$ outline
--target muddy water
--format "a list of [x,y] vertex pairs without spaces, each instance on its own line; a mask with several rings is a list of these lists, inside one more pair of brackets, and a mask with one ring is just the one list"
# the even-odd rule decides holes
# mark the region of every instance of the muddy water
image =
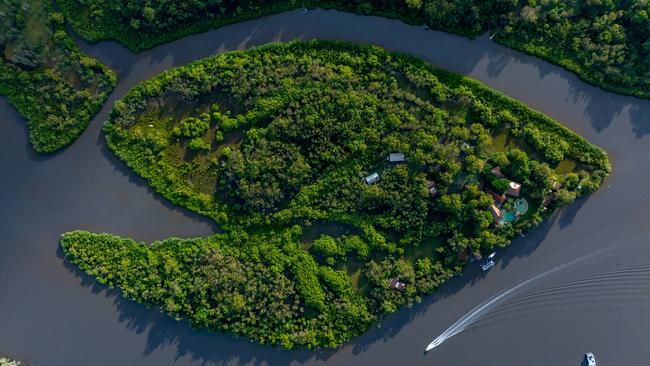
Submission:
[[[118,72],[120,81],[110,100],[78,142],[60,153],[44,158],[35,156],[28,146],[25,124],[5,100],[0,100],[0,318],[0,352],[35,365],[210,365],[214,364],[449,365],[580,365],[585,351],[594,351],[600,365],[646,364],[650,356],[650,253],[646,234],[650,233],[650,143],[650,102],[604,92],[581,82],[573,75],[543,61],[497,46],[485,37],[470,40],[375,17],[361,17],[334,11],[293,12],[239,24],[173,42],[136,55],[113,42],[80,46]],[[565,123],[568,127],[609,150],[615,171],[599,192],[579,201],[497,255],[497,266],[486,274],[473,266],[415,308],[399,311],[362,336],[331,352],[290,351],[257,345],[225,335],[196,331],[163,315],[126,300],[75,270],[61,257],[57,242],[60,232],[78,229],[115,233],[147,241],[173,236],[187,237],[207,234],[216,229],[206,220],[168,205],[108,153],[99,129],[113,101],[138,82],[172,67],[212,54],[277,41],[312,38],[339,39],[372,44],[418,56],[436,65],[473,77]],[[592,256],[522,289],[507,302],[428,354],[423,352],[426,345],[476,305],[526,279],[597,250],[613,246],[638,235],[642,235],[601,255]]]

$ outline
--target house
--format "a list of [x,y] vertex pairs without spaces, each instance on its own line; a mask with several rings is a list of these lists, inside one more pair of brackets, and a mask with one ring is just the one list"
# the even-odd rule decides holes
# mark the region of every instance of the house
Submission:
[[395,278],[391,278],[389,281],[389,288],[399,291],[404,291],[405,287],[405,284],[399,281],[399,279]]
[[432,198],[433,197],[437,194],[437,192],[436,185],[434,181],[429,181],[427,187],[428,190]]
[[504,175],[501,171],[500,167],[498,165],[491,170],[492,174],[493,174],[498,178],[503,178],[504,176]]
[[522,184],[511,181],[508,186],[507,194],[514,197],[518,197],[520,195],[521,189],[521,185]]
[[375,172],[364,178],[366,183],[370,185],[379,181],[379,174]]
[[503,217],[503,215],[500,209],[494,204],[492,204],[489,208],[489,210],[493,216],[494,222],[498,224],[499,222]]
[[494,192],[490,192],[495,202],[495,205],[499,208],[500,208],[507,198],[505,194],[498,194]]
[[405,155],[402,153],[390,153],[388,157],[389,162],[394,163],[400,163],[405,161]]

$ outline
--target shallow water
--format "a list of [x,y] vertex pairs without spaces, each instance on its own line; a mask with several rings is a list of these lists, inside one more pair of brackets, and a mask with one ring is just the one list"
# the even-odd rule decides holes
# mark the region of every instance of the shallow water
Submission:
[[[295,11],[239,24],[173,42],[136,55],[113,42],[81,46],[85,51],[97,57],[118,72],[120,81],[109,101],[79,141],[62,152],[45,158],[36,156],[28,146],[25,124],[5,100],[0,100],[0,267],[0,352],[35,365],[210,365],[214,364],[451,365],[472,365],[487,362],[492,365],[579,365],[586,350],[594,352],[601,365],[642,365],[650,356],[650,270],[621,271],[650,264],[649,240],[640,239],[564,269],[517,292],[502,305],[426,355],[424,347],[463,315],[482,302],[528,278],[629,238],[649,232],[650,180],[650,101],[607,93],[579,81],[575,76],[550,64],[494,44],[486,37],[470,40],[385,19],[328,11]],[[572,129],[609,151],[615,171],[600,191],[573,204],[497,255],[497,265],[485,274],[475,264],[413,309],[403,309],[337,351],[287,351],[192,329],[161,314],[124,299],[75,270],[61,257],[57,241],[60,233],[75,229],[109,232],[148,241],[173,236],[183,237],[210,234],[215,228],[206,220],[170,205],[156,195],[108,152],[99,131],[112,102],[136,83],[168,69],[211,54],[270,42],[318,37],[369,43],[418,56],[439,66],[471,76],[563,122]]]

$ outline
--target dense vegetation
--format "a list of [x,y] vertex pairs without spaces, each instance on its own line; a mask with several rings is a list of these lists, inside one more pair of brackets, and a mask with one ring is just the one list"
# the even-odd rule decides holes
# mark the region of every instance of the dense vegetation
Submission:
[[20,362],[11,360],[7,358],[1,357],[0,358],[0,366],[20,366],[21,364]]
[[[77,232],[64,236],[61,246],[75,264],[139,302],[161,306],[166,312],[189,319],[195,325],[217,329],[284,346],[334,346],[360,333],[381,316],[418,300],[462,268],[469,256],[506,245],[516,233],[535,225],[555,208],[597,189],[610,170],[606,153],[552,120],[470,79],[434,68],[422,61],[376,48],[336,42],[313,41],[304,43],[275,44],[243,52],[231,52],[173,69],[133,88],[123,99],[116,102],[105,129],[108,146],[159,193],[176,204],[213,218],[227,233],[204,239],[171,239],[148,247],[127,239]],[[520,197],[528,201],[529,210],[512,223],[495,224],[489,209],[495,196],[507,191],[511,180],[522,184]],[[388,153],[404,153],[405,163],[387,162]],[[389,288],[389,280],[395,278],[406,284],[404,292]],[[363,178],[376,171],[380,181],[368,185]],[[501,208],[511,209],[514,199],[508,199]]]
[[125,296],[143,303],[158,304],[165,312],[189,319],[192,325],[210,328],[248,337],[260,343],[277,343],[289,348],[296,345],[309,346],[335,346],[343,340],[363,332],[373,320],[369,307],[363,297],[352,289],[350,279],[345,272],[337,271],[327,266],[321,266],[298,245],[299,227],[277,233],[249,235],[242,231],[201,239],[171,239],[155,243],[152,247],[105,234],[97,235],[84,232],[74,232],[65,235],[61,243],[68,257],[101,282],[120,287]]
[[91,119],[98,111],[116,82],[116,76],[112,72],[94,59],[82,54],[65,30],[63,14],[53,11],[50,1],[32,0],[27,1],[11,0],[0,0],[0,94],[8,97],[9,101],[27,121],[30,132],[30,140],[35,150],[40,153],[49,153],[68,145],[76,139],[86,127]]
[[362,14],[373,14],[401,19],[409,22],[464,35],[475,36],[489,30],[498,32],[495,40],[503,44],[547,59],[577,73],[584,80],[608,90],[650,98],[650,2],[643,0],[579,0],[575,1],[539,0],[499,0],[477,1],[455,0],[371,0],[366,1],[316,0],[301,1],[297,0],[199,1],[186,2],[153,0],[145,2],[130,0],[61,0],[60,5],[76,31],[88,40],[116,39],[134,50],[140,50],[193,33],[254,17],[304,6],[342,9]]
[[506,45],[547,59],[577,73],[581,78],[588,82],[614,92],[634,95],[650,99],[650,2],[645,0],[613,0],[547,1],[526,0],[519,14],[497,36],[498,41]]

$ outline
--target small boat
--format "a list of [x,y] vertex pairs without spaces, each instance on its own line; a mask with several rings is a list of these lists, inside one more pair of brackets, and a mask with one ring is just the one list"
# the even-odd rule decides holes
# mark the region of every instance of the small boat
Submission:
[[495,263],[493,259],[494,258],[496,253],[493,252],[493,253],[488,256],[485,263],[482,265],[481,266],[481,267],[483,271],[487,271],[495,265]]
[[596,366],[596,363],[595,358],[592,352],[588,352],[585,354],[585,358],[588,366]]

